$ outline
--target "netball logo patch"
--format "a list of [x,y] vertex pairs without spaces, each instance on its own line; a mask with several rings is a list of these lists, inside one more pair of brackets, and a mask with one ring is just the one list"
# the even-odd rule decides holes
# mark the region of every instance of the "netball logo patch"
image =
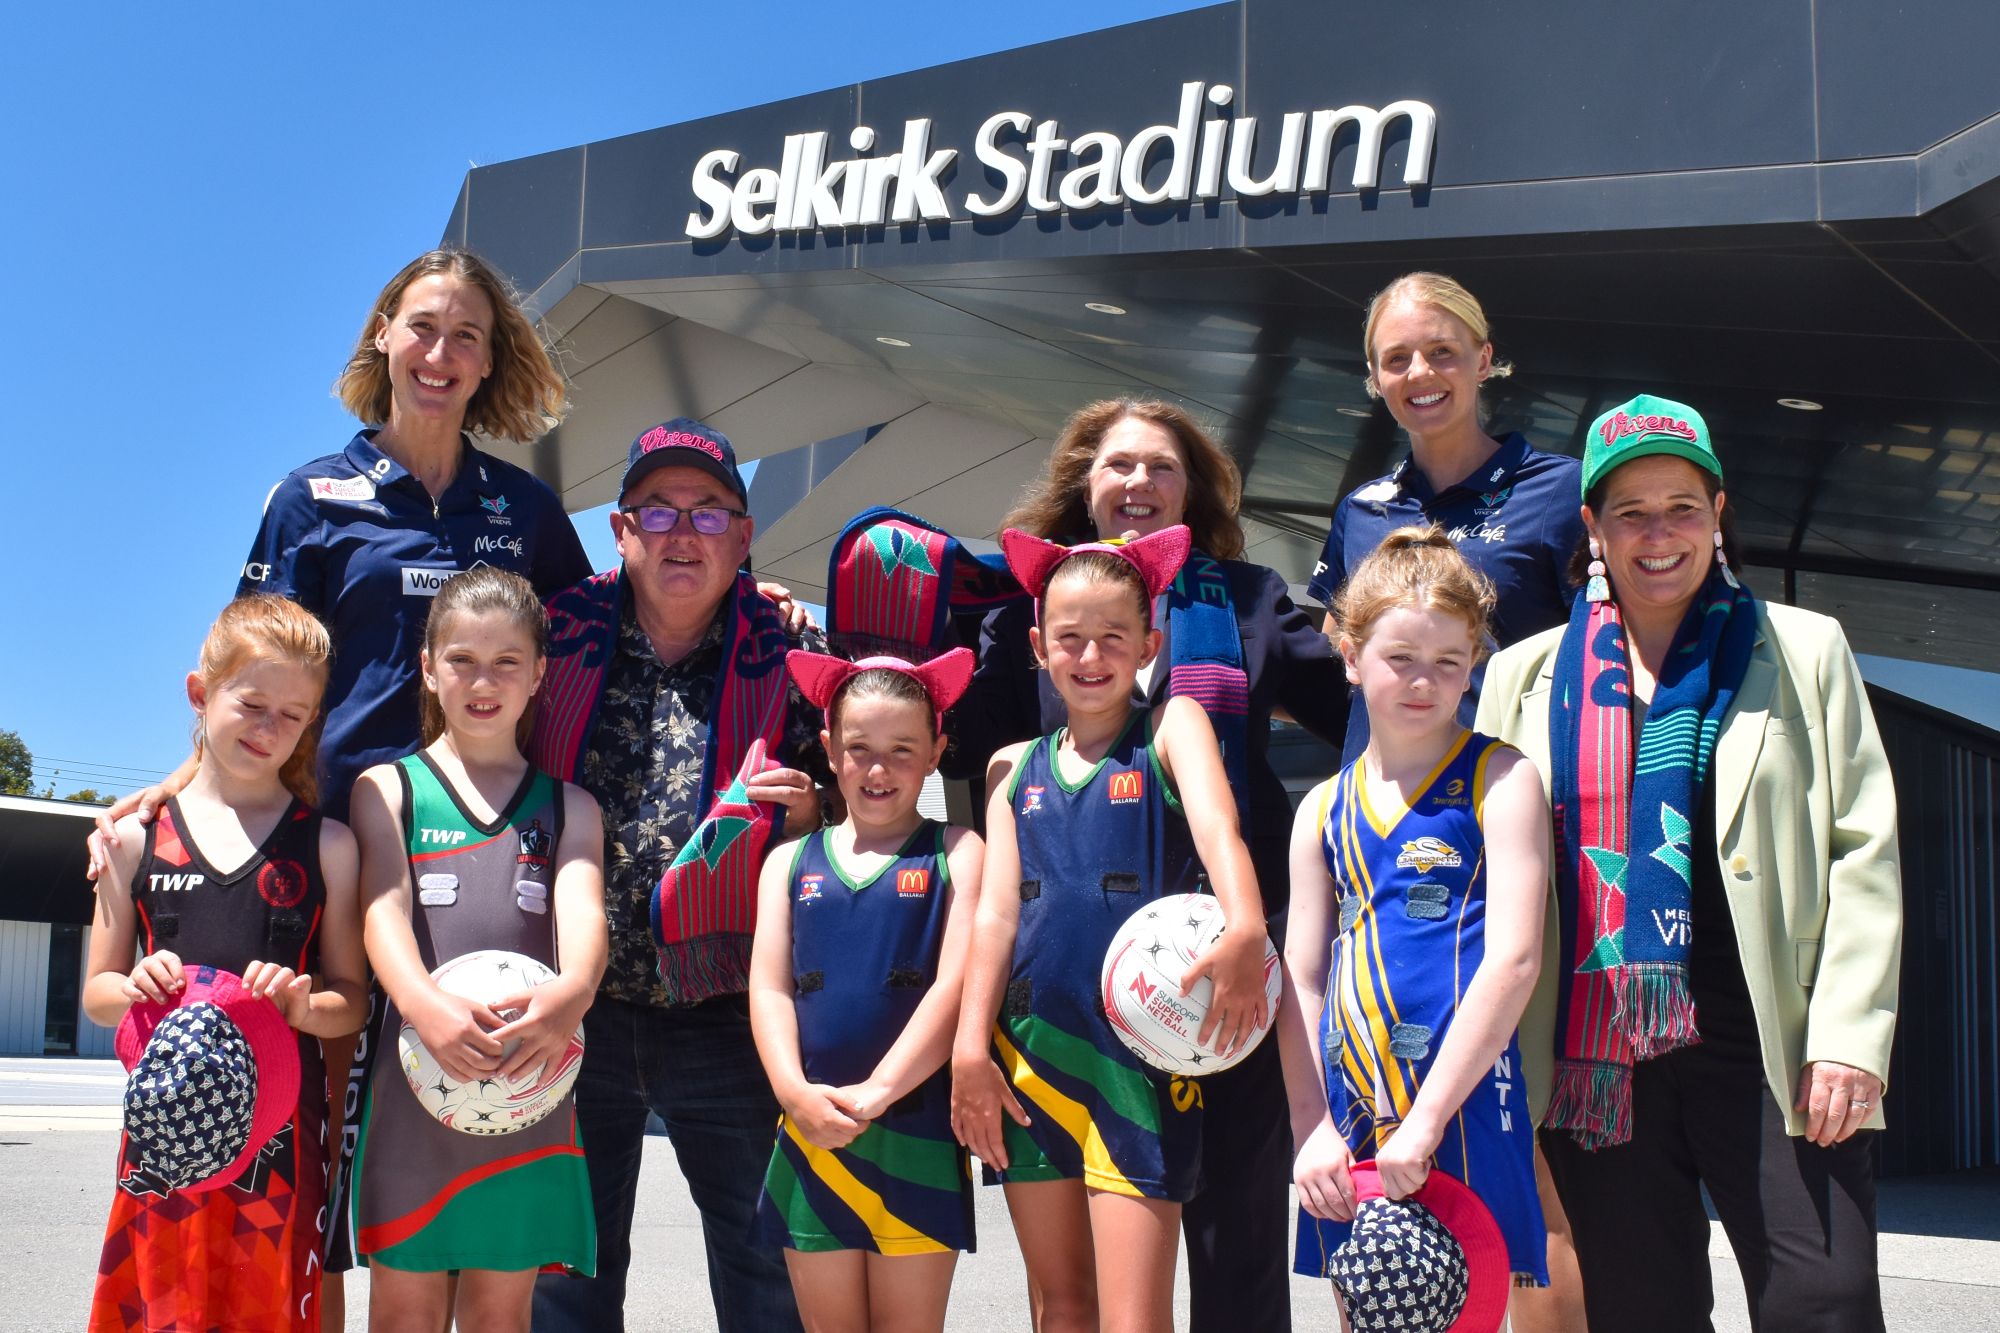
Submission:
[[1403,843],[1396,861],[1397,866],[1403,868],[1415,868],[1424,874],[1437,867],[1457,867],[1462,865],[1462,854],[1438,837],[1427,836]]
[[541,826],[538,819],[531,821],[530,827],[518,831],[519,849],[517,864],[545,871],[549,863],[552,841],[551,834]]
[[289,860],[275,860],[267,863],[258,873],[257,888],[260,895],[267,904],[275,908],[292,908],[300,904],[305,896],[307,883],[305,871],[297,862]]

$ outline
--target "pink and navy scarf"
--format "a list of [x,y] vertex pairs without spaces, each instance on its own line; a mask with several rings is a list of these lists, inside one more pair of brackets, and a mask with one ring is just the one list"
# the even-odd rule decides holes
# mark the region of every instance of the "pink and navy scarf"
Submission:
[[1709,852],[1693,845],[1697,799],[1702,799],[1719,729],[1741,683],[1756,639],[1758,616],[1753,595],[1713,575],[1695,599],[1668,654],[1634,755],[1628,642],[1617,602],[1577,599],[1556,658],[1549,721],[1557,849],[1558,924],[1564,967],[1559,982],[1555,1084],[1546,1126],[1567,1129],[1586,1148],[1622,1143],[1631,1137],[1633,1063],[1700,1041],[1687,964],[1695,928],[1691,910],[1692,858]]

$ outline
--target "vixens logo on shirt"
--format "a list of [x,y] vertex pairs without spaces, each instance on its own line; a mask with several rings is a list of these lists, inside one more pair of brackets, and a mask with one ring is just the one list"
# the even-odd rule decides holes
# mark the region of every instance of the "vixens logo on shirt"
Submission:
[[1497,512],[1505,503],[1511,494],[1512,487],[1508,486],[1495,491],[1480,493],[1480,507],[1475,507],[1474,514],[1482,518]]

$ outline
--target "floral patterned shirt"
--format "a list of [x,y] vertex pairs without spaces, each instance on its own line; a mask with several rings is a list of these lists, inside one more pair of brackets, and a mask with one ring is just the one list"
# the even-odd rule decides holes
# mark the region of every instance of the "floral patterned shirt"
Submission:
[[[650,922],[650,901],[666,870],[705,812],[696,809],[724,640],[727,607],[720,608],[701,642],[678,662],[662,663],[627,599],[622,612],[615,655],[608,668],[597,720],[583,759],[580,784],[601,803],[606,831],[605,904],[610,940],[609,961],[599,994],[639,1004],[665,1007],[677,1001],[661,982]],[[790,691],[785,736],[775,758],[810,775],[825,791],[833,780],[818,737],[824,719],[794,686]],[[796,646],[826,651],[816,632],[798,641]]]

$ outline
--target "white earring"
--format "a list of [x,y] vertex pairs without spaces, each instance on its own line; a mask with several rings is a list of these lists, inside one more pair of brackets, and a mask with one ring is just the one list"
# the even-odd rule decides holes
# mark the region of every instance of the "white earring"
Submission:
[[1596,604],[1610,600],[1611,596],[1607,576],[1607,570],[1602,558],[1601,548],[1596,538],[1588,538],[1588,548],[1590,559],[1587,569],[1588,579],[1585,591],[1586,600]]

